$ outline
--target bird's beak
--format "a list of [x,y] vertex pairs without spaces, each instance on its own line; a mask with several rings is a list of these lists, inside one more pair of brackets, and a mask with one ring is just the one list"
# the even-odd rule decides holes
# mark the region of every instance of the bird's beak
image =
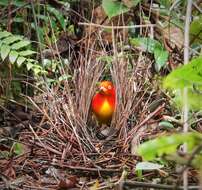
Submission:
[[99,89],[99,91],[105,93],[107,90],[105,87],[101,86]]

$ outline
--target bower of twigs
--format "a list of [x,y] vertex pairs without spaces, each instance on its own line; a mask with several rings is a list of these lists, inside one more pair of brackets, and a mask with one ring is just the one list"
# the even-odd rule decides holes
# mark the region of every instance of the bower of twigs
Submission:
[[[25,115],[25,122],[19,121],[22,122],[21,130],[18,136],[18,141],[24,144],[25,154],[1,161],[1,171],[5,171],[1,174],[3,180],[0,184],[0,189],[8,188],[19,189],[88,189],[95,184],[97,179],[97,189],[140,189],[155,188],[174,189],[176,185],[180,184],[181,180],[178,173],[170,168],[163,170],[146,172],[142,175],[148,179],[157,178],[162,184],[166,183],[171,185],[155,187],[155,184],[137,182],[136,184],[132,182],[123,183],[125,178],[139,181],[134,169],[137,161],[142,160],[136,153],[137,147],[141,141],[163,134],[168,132],[158,127],[157,123],[167,115],[171,115],[168,103],[168,97],[160,90],[156,84],[155,74],[153,62],[153,58],[139,50],[125,45],[127,38],[122,35],[127,33],[122,29],[120,30],[113,29],[111,35],[110,39],[103,39],[102,28],[87,26],[86,32],[86,36],[78,42],[80,49],[79,53],[70,51],[71,63],[61,70],[61,73],[69,73],[72,77],[54,88],[42,90],[39,104],[39,97],[35,100],[30,97],[26,97],[29,102],[34,105],[35,109],[29,116]],[[105,79],[112,80],[116,87],[117,103],[116,110],[110,127],[114,132],[104,139],[99,139],[97,133],[101,132],[92,115],[90,106],[92,97],[96,90],[97,82]],[[189,170],[193,184],[197,180],[194,176],[194,171]],[[110,62],[100,58],[110,56],[113,60]],[[147,27],[145,32],[149,31]]]

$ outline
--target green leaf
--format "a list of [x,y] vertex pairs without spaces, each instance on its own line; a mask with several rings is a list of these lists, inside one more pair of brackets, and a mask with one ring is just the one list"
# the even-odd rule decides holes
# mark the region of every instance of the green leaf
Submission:
[[13,35],[11,36],[10,36],[6,38],[1,42],[4,43],[8,44],[8,45],[20,40],[22,40],[22,37]]
[[43,45],[44,41],[44,35],[45,35],[44,31],[45,31],[42,27],[38,26],[39,27],[35,28],[35,25],[32,21],[31,26],[31,28],[35,30],[36,30],[37,34],[38,32],[39,34],[40,41]]
[[135,171],[140,170],[154,170],[163,168],[165,166],[156,163],[148,162],[141,162],[137,163],[135,170]]
[[22,64],[26,59],[25,57],[18,57],[17,62],[18,67],[20,67]]
[[26,0],[24,3],[22,0],[15,0],[11,3],[17,7],[21,7],[25,5],[26,4],[27,4]]
[[30,50],[27,50],[19,52],[19,55],[22,56],[26,56],[31,55],[37,53],[34,51]]
[[4,6],[8,6],[9,5],[9,1],[7,0],[1,0],[0,3],[0,5]]
[[28,46],[31,42],[27,40],[23,40],[23,41],[18,42],[12,45],[11,48],[12,49],[17,50],[23,47]]
[[61,76],[57,79],[60,81],[67,80],[71,78],[72,78],[72,76],[68,74],[65,74]]
[[43,21],[48,22],[48,17],[45,15],[38,14],[37,17],[38,19]]
[[202,90],[202,56],[192,60],[189,64],[184,65],[178,68],[173,71],[164,79],[163,84],[164,88],[172,89],[174,90],[181,89],[181,90],[186,87],[192,89],[194,85],[198,87],[199,90]]
[[23,144],[19,143],[14,143],[13,148],[15,154],[20,155],[24,153],[24,149]]
[[155,48],[154,50],[155,66],[156,71],[159,72],[161,68],[165,66],[168,59],[168,55],[169,55],[167,51],[164,50],[164,48]]
[[197,44],[202,44],[202,16],[199,17],[192,22],[190,26],[190,39],[191,37],[190,41]]
[[167,121],[161,121],[158,126],[161,127],[165,128],[172,129],[174,128],[173,124]]
[[4,32],[0,32],[0,39],[7,37],[11,35],[11,33],[6,31],[2,31]]
[[42,69],[38,67],[33,67],[32,70],[33,70],[35,75],[37,75],[42,72]]
[[12,64],[14,64],[18,56],[18,52],[16,51],[14,51],[12,50],[9,55],[9,59]]
[[1,47],[1,57],[3,61],[4,61],[4,60],[8,55],[10,51],[10,46],[9,46],[5,44],[4,43]]
[[182,134],[174,134],[170,136],[165,136],[154,139],[146,142],[140,145],[138,149],[138,154],[142,156],[144,160],[154,160],[157,156],[161,156],[165,154],[172,154],[176,152],[177,148],[180,144],[187,143],[188,149],[188,151],[192,150],[194,146],[195,146],[201,143],[202,137],[202,135],[197,133],[184,133]]
[[30,62],[27,62],[26,66],[28,71],[33,67],[34,67],[34,64]]
[[67,31],[68,31],[68,35],[75,35],[75,27],[72,23],[72,25],[68,26]]
[[129,8],[127,7],[121,2],[113,0],[102,0],[102,6],[105,12],[109,18],[111,18],[115,16],[117,16],[124,13],[129,11]]
[[161,44],[161,43],[156,40],[148,38],[131,38],[130,41],[131,45],[137,47],[143,51],[148,51],[150,53],[154,54],[155,62],[155,68],[157,72],[159,72],[161,68],[165,66],[168,59],[168,53]]
[[[171,0],[160,0],[160,3],[159,4],[167,8],[166,10],[169,11],[169,9],[167,9],[171,7],[170,6],[173,1]],[[163,8],[163,10],[164,10],[164,9]]]
[[24,21],[23,17],[17,16],[14,18],[13,17],[13,22],[14,22],[19,24],[24,22]]
[[25,5],[27,3],[22,1],[23,0],[11,0],[13,1],[5,0],[1,0],[0,3],[0,5],[5,6],[14,5],[18,7],[21,7]]
[[66,30],[66,25],[65,18],[64,18],[62,13],[61,15],[61,12],[56,9],[52,7],[48,6],[47,9],[48,11],[56,17],[60,24],[63,30]]
[[192,161],[192,165],[197,168],[198,168],[200,172],[202,169],[202,163],[201,165],[202,161],[202,152],[198,153],[200,154],[196,154],[194,160]]
[[131,38],[130,41],[131,45],[132,45],[139,48],[143,51],[151,53],[154,53],[155,48],[159,48],[162,47],[160,43],[156,40],[149,38]]
[[[199,87],[195,87],[193,88],[187,88],[188,92],[187,91],[188,99],[188,104],[189,108],[196,111],[198,110],[202,110],[202,96],[201,91],[202,93],[201,87],[200,89],[196,89]],[[183,99],[184,99],[183,96],[183,90],[177,89],[179,90],[174,90],[173,93],[175,96],[173,99],[173,100],[176,105],[180,109],[182,108],[184,104]]]
[[28,62],[37,63],[37,60],[33,59],[27,59]]
[[191,61],[189,64],[185,65],[184,65],[173,71],[165,78],[164,83],[164,88],[179,89],[177,88],[182,89],[185,87],[191,87],[195,84],[202,85],[202,56]]

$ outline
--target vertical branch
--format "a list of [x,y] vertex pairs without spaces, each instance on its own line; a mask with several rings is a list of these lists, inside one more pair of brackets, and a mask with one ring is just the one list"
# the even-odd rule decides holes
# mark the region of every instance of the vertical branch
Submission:
[[[186,18],[185,23],[184,34],[185,32],[184,39],[184,64],[188,64],[189,60],[189,34],[190,22],[192,7],[192,0],[187,0]],[[186,88],[184,88],[183,93],[183,124],[183,131],[184,133],[188,132],[188,126],[189,128],[188,119],[188,114],[189,110],[188,103],[188,89]],[[185,170],[183,173],[183,182],[184,190],[187,190],[188,188],[188,170]],[[188,145],[184,144],[184,152],[187,152],[187,146]]]
[[41,60],[43,60],[42,47],[40,37],[39,32],[37,28],[38,28],[37,23],[37,19],[35,10],[33,1],[31,0],[31,6],[33,15],[35,28],[37,36],[37,39],[39,43],[39,47]]

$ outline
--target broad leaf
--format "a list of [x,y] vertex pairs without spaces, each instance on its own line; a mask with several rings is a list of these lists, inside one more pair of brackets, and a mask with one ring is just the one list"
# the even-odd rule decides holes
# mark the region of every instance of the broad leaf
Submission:
[[[17,7],[21,7],[26,5],[28,3],[26,1],[18,0],[14,0],[10,2]],[[31,7],[27,5],[26,7]]]
[[11,33],[6,31],[2,31],[1,33],[0,31],[0,39],[7,37],[11,35]]
[[25,57],[18,57],[17,62],[18,67],[20,67],[22,64],[26,59]]
[[[172,2],[173,4],[173,1],[171,0],[160,0],[159,4],[162,6],[165,6],[163,7],[169,8]],[[169,9],[168,8],[168,10],[169,10]]]
[[52,15],[53,13],[55,17],[56,17],[63,29],[64,30],[66,30],[66,26],[65,17],[64,19],[63,14],[60,13],[62,12],[60,12],[56,9],[52,7],[48,6],[47,9]]
[[17,50],[24,47],[29,45],[31,42],[27,40],[23,40],[23,41],[18,42],[12,45],[11,48],[12,49]]
[[186,133],[182,134],[174,134],[170,136],[166,136],[157,138],[146,142],[140,145],[138,149],[138,153],[146,160],[154,160],[157,156],[161,156],[165,154],[172,154],[176,152],[178,146],[182,144],[187,143],[188,149],[188,151],[192,150],[194,146],[195,146],[201,143],[202,137],[202,135],[197,133]]
[[202,16],[199,17],[192,22],[190,26],[190,34],[191,40],[189,40],[193,43],[202,44]]
[[28,71],[33,67],[34,67],[34,64],[30,62],[27,62],[26,66]]
[[10,36],[2,40],[2,44],[3,43],[9,44],[8,45],[20,40],[22,40],[22,37],[13,35],[11,36]]
[[24,149],[23,144],[19,143],[14,143],[13,148],[15,154],[20,155],[24,153]]
[[102,6],[105,12],[109,18],[113,18],[111,17],[117,16],[121,14],[129,11],[128,7],[125,6],[122,2],[113,0],[102,0]]
[[202,56],[192,60],[189,64],[185,65],[182,66],[173,71],[164,79],[163,84],[164,88],[170,89],[173,90],[173,91],[175,95],[175,99],[174,99],[177,104],[177,105],[182,106],[183,104],[183,96],[182,92],[184,88],[187,88],[188,92],[188,104],[190,108],[199,110],[202,109],[202,60]]
[[158,73],[162,67],[164,67],[168,59],[168,54],[167,50],[166,52],[164,48],[160,47],[156,47],[154,50],[154,57],[156,62],[155,64],[155,68]]
[[10,2],[7,0],[1,0],[0,3],[0,5],[4,6],[8,6]]
[[166,128],[169,129],[173,129],[174,128],[173,124],[167,121],[162,121],[157,125],[160,127]]
[[173,71],[165,78],[163,83],[164,87],[165,88],[169,88],[174,90],[178,89],[182,89],[186,87],[191,88],[193,88],[193,85],[198,86],[201,91],[202,89],[202,56],[191,61],[189,64],[185,65],[182,66]]
[[168,53],[160,43],[156,40],[148,38],[131,38],[130,41],[131,45],[132,45],[146,52],[147,50],[150,53],[154,54],[155,62],[155,68],[158,73],[162,67],[164,67],[168,59]]
[[27,59],[28,62],[36,63],[37,61],[34,59]]
[[4,61],[4,60],[8,55],[10,51],[10,46],[9,46],[5,44],[4,43],[1,47],[1,57],[3,61]]
[[[195,88],[187,88],[188,92],[187,93],[188,98],[188,102],[187,102],[190,109],[197,111],[198,110],[202,110],[202,96],[201,91],[202,93],[201,87],[200,89],[197,87],[193,87]],[[183,90],[177,89],[179,90],[174,90],[173,92],[175,96],[174,96],[173,100],[176,105],[180,109],[182,108],[184,104],[183,99]]]
[[137,47],[143,51],[151,53],[154,53],[155,48],[160,47],[161,47],[161,44],[157,41],[153,39],[149,38],[131,38],[130,41],[131,45],[132,45],[136,47]]
[[14,64],[18,56],[18,52],[16,51],[11,50],[11,52],[9,54],[9,59],[12,64]]
[[27,50],[19,52],[19,55],[22,56],[26,56],[31,55],[37,53],[34,51],[30,50]]
[[154,170],[163,168],[165,166],[156,163],[148,162],[141,162],[137,163],[135,170],[137,171],[138,170]]

